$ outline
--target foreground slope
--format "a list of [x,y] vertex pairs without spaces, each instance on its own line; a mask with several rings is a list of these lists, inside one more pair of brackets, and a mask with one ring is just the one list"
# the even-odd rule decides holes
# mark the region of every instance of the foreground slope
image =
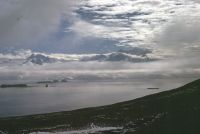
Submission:
[[83,129],[88,127],[93,124],[103,127],[108,126],[118,127],[122,127],[122,129],[105,131],[101,132],[107,134],[123,133],[144,134],[196,134],[200,133],[200,80],[197,80],[184,86],[173,90],[151,95],[141,98],[135,100],[129,101],[107,106],[91,108],[84,109],[66,112],[62,112],[29,116],[8,118],[0,118],[0,131],[12,134],[19,133],[25,133],[41,131],[59,131],[79,129]]

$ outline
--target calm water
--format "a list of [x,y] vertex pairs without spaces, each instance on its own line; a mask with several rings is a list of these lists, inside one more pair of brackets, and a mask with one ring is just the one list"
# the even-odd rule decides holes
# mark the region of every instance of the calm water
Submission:
[[[65,83],[52,84],[47,88],[43,84],[28,88],[6,88],[4,89],[0,88],[0,117],[11,116],[27,115],[32,114],[53,112],[70,110],[88,107],[98,106],[110,104],[123,101],[130,100],[143,96],[154,93],[175,88],[181,86],[193,79],[164,79],[160,80],[128,80],[124,81],[120,80],[108,81],[95,81],[91,82],[85,81],[76,81],[76,80]],[[150,90],[146,88],[152,87],[161,88],[158,90]]]

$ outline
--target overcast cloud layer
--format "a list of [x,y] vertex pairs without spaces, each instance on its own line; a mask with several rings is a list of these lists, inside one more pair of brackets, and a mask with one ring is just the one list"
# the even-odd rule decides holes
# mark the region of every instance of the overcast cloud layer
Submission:
[[[86,51],[97,45],[87,45],[90,44],[99,44],[98,50],[102,47],[102,52],[107,49],[116,50],[109,46],[137,46],[154,48],[156,51],[158,48],[173,49],[176,47],[188,48],[190,49],[199,47],[199,37],[200,29],[198,25],[199,23],[200,14],[198,11],[200,8],[200,3],[196,0],[155,0],[151,1],[147,0],[126,0],[122,1],[118,0],[110,1],[112,0],[82,0],[84,1],[76,0],[61,0],[57,1],[53,0],[0,0],[0,44],[1,48],[6,46],[22,48],[34,48],[34,50],[51,51],[54,49],[58,52],[64,49],[68,52],[73,48],[75,53],[83,49]],[[104,47],[106,43],[108,47]]]
[[46,38],[51,34],[52,34],[58,30],[60,23],[62,19],[70,18],[71,22],[72,16],[72,12],[77,1],[76,0],[70,1],[72,0],[61,0],[57,1],[53,0],[0,0],[0,45],[1,47],[5,45],[13,46],[17,45],[23,47],[25,47],[25,45],[33,45],[38,41],[42,39]]
[[[12,78],[21,79],[42,73],[52,75],[56,75],[65,74],[71,76],[93,75],[103,77],[137,77],[179,77],[183,76],[198,77],[200,74],[199,62],[200,48],[200,11],[200,2],[196,0],[114,0],[57,0],[0,0],[0,53],[0,59],[12,59],[12,67],[6,65],[4,60],[0,62],[0,72],[3,79]],[[57,58],[64,57],[76,59],[81,56],[76,53],[86,55],[90,53],[110,53],[128,47],[150,48],[152,50],[151,57],[159,57],[160,61],[149,63],[143,63],[139,64],[127,63],[121,65],[121,63],[97,62],[73,62],[56,64],[39,66],[31,65],[24,65],[21,67],[16,60],[25,59],[33,53],[32,51],[47,53],[51,56]],[[12,48],[15,52],[11,54],[3,50]],[[31,49],[23,51],[14,49]],[[69,53],[74,55],[60,54],[58,53]],[[34,73],[27,72],[31,68]],[[44,75],[46,78],[51,76]]]
[[[120,40],[121,44],[126,45],[132,45],[151,44],[155,37],[155,35],[164,34],[164,30],[173,25],[179,25],[179,29],[174,30],[180,31],[173,34],[178,36],[181,32],[189,34],[195,29],[197,30],[194,32],[199,32],[199,30],[193,27],[197,26],[193,24],[198,22],[199,13],[198,10],[200,5],[194,1],[188,0],[155,0],[151,1],[145,0],[134,0],[136,1],[128,0],[124,0],[123,2],[119,0],[112,1],[108,0],[103,0],[99,2],[98,0],[90,0],[83,2],[81,7],[78,12],[84,21],[79,21],[74,25],[74,29],[86,36],[103,36],[106,38],[114,38]],[[183,29],[185,25],[187,28],[188,24],[190,27],[190,31]],[[175,23],[180,23],[181,21],[181,25]],[[86,26],[85,30],[83,26]],[[188,36],[185,40],[187,40]],[[187,22],[184,21],[187,20]],[[176,38],[176,36],[173,37]]]

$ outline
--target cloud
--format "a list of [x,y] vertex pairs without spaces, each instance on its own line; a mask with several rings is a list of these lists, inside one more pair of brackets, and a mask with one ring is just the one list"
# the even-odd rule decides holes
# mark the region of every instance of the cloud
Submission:
[[184,16],[176,17],[173,21],[173,22],[168,25],[164,28],[162,33],[156,37],[157,42],[158,44],[158,48],[160,48],[164,51],[166,52],[167,51],[171,52],[172,55],[185,56],[196,56],[198,57],[200,53],[200,25],[199,27],[200,19],[200,13],[199,16]]
[[[98,79],[125,79],[154,79],[177,78],[198,78],[200,74],[200,70],[199,66],[198,59],[194,58],[188,59],[183,59],[167,61],[160,61],[149,63],[139,63],[133,64],[125,62],[120,62],[116,63],[110,62],[75,62],[61,63],[51,64],[51,66],[47,65],[40,66],[26,65],[17,65],[9,66],[11,65],[5,66],[0,66],[1,71],[0,72],[0,76],[1,82],[11,82],[11,80],[19,81],[23,82],[24,81],[37,81],[51,79],[63,78],[70,77],[78,79],[85,79],[83,80],[89,79],[93,80]],[[188,60],[192,61],[189,64]],[[192,67],[191,65],[192,62]]]
[[61,22],[61,17],[65,18],[66,19],[70,19],[67,21],[71,21],[71,19],[73,19],[72,15],[72,11],[74,10],[76,3],[77,5],[77,0],[72,1],[68,0],[57,0],[59,1],[51,0],[1,0],[0,3],[0,42],[1,48],[3,45],[7,45],[13,46],[25,44],[27,45],[29,44],[33,44],[38,41],[44,38],[46,38],[51,34],[55,32],[57,32]]
[[12,51],[8,52],[0,53],[0,59],[7,59],[12,60],[21,59],[25,59],[32,54],[32,51],[30,50],[19,49],[19,50]]
[[[5,64],[4,59],[0,67],[0,80],[36,80],[63,76],[91,78],[97,77],[104,78],[150,78],[195,77],[199,77],[200,73],[199,55],[200,29],[199,23],[200,17],[199,11],[200,5],[197,0],[155,0],[151,1],[147,0],[117,0],[113,1],[109,0],[86,0],[81,3],[81,8],[76,11],[80,18],[74,16],[76,5],[79,4],[79,0],[0,0],[0,48],[4,46],[25,46],[34,45],[41,40],[47,38],[55,33],[66,30],[66,33],[57,39],[57,37],[47,41],[43,47],[45,49],[49,49],[68,50],[68,52],[74,49],[74,53],[81,49],[88,53],[89,48],[91,53],[103,48],[102,53],[107,49],[117,50],[112,48],[107,47],[117,43],[123,47],[127,45],[132,46],[139,46],[146,45],[151,48],[155,49],[152,54],[164,55],[165,53],[171,56],[176,55],[173,59],[168,58],[167,60],[146,63],[134,64],[121,62],[117,63],[109,62],[77,62],[59,63],[41,66],[17,64],[17,58],[26,57],[32,53],[22,53],[18,56],[11,54],[1,54],[0,58],[4,58],[14,59]],[[78,60],[81,56],[79,55],[73,55],[69,56],[60,54],[54,54],[53,57]],[[72,23],[69,27],[60,27],[62,18]],[[157,45],[153,46],[152,40],[157,41]],[[92,44],[98,44],[99,46],[94,45],[92,50]],[[106,38],[108,40],[98,43]],[[48,46],[52,41],[54,45]],[[113,42],[108,44],[109,39]],[[160,49],[160,54],[157,50]],[[89,44],[88,46],[84,44]]]
[[[77,36],[88,37],[86,36],[92,37],[96,37],[103,36],[101,37],[106,38],[106,33],[110,32],[110,30],[106,27],[102,25],[95,25],[91,23],[85,22],[87,21],[80,20],[75,23],[74,24],[72,27],[66,29],[66,32],[70,32],[72,31],[78,34]],[[101,35],[99,34],[104,34],[105,32],[105,35]]]
[[[52,0],[0,0],[0,47],[7,46],[13,46],[26,47],[38,51],[42,50],[45,51],[51,50],[52,51],[57,50],[56,52],[64,50],[68,53],[72,49],[77,50],[71,52],[78,52],[78,49],[83,48],[90,49],[86,44],[94,44],[96,40],[100,40],[104,43],[99,43],[99,49],[104,44],[108,44],[108,49],[117,50],[112,46],[139,46],[152,47],[152,41],[156,35],[160,34],[165,29],[166,25],[171,24],[172,18],[180,15],[181,14],[187,15],[187,14],[195,16],[198,15],[198,9],[200,8],[200,4],[196,2],[187,0],[155,0],[151,1],[145,0],[126,0],[122,1],[118,0],[113,1],[107,0],[82,0],[84,1],[76,0],[58,0],[60,1]],[[66,25],[69,21],[70,25],[66,27]],[[153,9],[151,5],[157,5],[153,7]]]
[[[200,4],[193,1],[185,0],[155,0],[151,1],[145,0],[135,0],[137,1],[129,0],[122,1],[118,0],[113,1],[103,0],[100,1],[96,0],[89,0],[81,2],[81,8],[76,11],[80,16],[81,20],[76,23],[70,28],[81,35],[85,36],[87,35],[100,37],[105,38],[109,38],[118,41],[118,46],[144,46],[153,47],[152,44],[155,36],[159,35],[167,25],[171,24],[174,17],[180,16],[180,14],[187,15],[197,16],[199,7],[200,9]],[[152,5],[155,5],[152,9]]]
[[30,82],[33,81],[38,81],[42,80],[62,78],[71,77],[77,79],[89,79],[93,80],[98,79],[111,79],[150,79],[181,78],[198,78],[200,75],[200,69],[199,57],[177,57],[172,59],[155,61],[146,63],[134,63],[121,61],[119,62],[114,62],[104,61],[100,62],[92,61],[87,62],[81,61],[83,62],[77,61],[81,58],[85,56],[95,56],[93,55],[78,55],[56,54],[48,54],[46,55],[52,58],[70,60],[67,62],[57,62],[49,64],[38,65],[32,64],[24,64],[25,58],[31,54],[31,51],[25,52],[27,51],[22,51],[17,55],[13,55],[9,54],[5,55],[0,55],[0,78],[1,82],[10,82],[17,81],[20,83],[26,81]]

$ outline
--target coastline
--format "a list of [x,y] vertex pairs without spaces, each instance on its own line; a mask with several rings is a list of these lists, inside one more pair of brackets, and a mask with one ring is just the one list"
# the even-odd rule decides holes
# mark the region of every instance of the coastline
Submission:
[[[87,108],[70,111],[66,111],[46,114],[40,114],[36,115],[24,116],[5,118],[0,118],[0,131],[5,132],[9,134],[28,133],[35,132],[54,132],[75,130],[79,130],[90,127],[92,123],[100,127],[122,127],[128,131],[137,130],[133,133],[140,131],[144,134],[146,129],[151,130],[151,126],[155,127],[155,123],[157,128],[161,131],[162,130],[158,128],[164,127],[157,124],[159,122],[163,122],[164,126],[171,126],[172,128],[177,127],[177,133],[179,133],[180,126],[176,122],[181,123],[177,119],[184,116],[189,124],[191,122],[189,117],[191,117],[194,125],[192,127],[196,127],[197,122],[200,122],[199,118],[200,96],[200,80],[197,80],[182,87],[175,89],[158,93],[133,100],[114,104],[112,105],[97,107]],[[184,124],[188,124],[185,121]],[[172,126],[173,123],[176,126]],[[195,128],[192,129],[195,130]]]

